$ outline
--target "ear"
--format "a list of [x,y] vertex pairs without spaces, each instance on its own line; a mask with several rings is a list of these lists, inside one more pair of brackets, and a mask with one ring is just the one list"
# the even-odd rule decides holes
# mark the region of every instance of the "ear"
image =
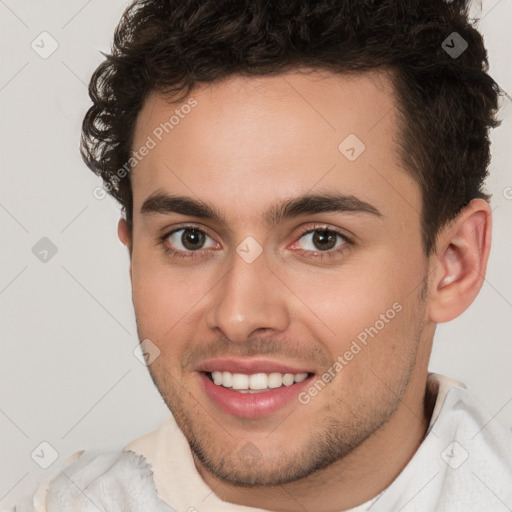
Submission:
[[129,249],[131,248],[131,232],[127,222],[124,218],[121,218],[118,223],[118,236],[120,241]]
[[121,241],[121,243],[127,247],[130,254],[130,260],[132,255],[132,232],[130,227],[124,218],[121,217],[117,226],[117,235]]
[[491,245],[492,213],[488,202],[482,199],[473,199],[449,225],[442,231],[437,240],[436,251],[433,264],[435,268],[431,284],[428,311],[430,319],[436,323],[447,322],[457,317],[465,311],[475,299],[483,284]]
[[129,270],[131,278],[131,265],[132,243],[132,235],[131,230],[127,222],[124,218],[121,218],[118,223],[118,237],[121,242],[127,247],[129,251],[130,261],[130,268]]

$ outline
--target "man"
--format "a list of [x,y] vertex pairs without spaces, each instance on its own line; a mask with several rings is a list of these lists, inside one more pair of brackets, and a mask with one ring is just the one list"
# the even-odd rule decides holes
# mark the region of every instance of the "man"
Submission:
[[130,274],[138,333],[152,379],[173,415],[157,430],[129,443],[122,453],[80,454],[34,494],[34,510],[300,511],[497,511],[512,508],[512,454],[509,432],[486,413],[460,382],[427,371],[436,324],[457,318],[475,300],[484,278],[491,242],[491,210],[483,186],[489,160],[488,128],[496,126],[498,87],[487,74],[486,52],[480,35],[468,22],[465,1],[342,1],[265,2],[202,0],[137,1],[125,12],[116,33],[113,51],[93,74],[90,89],[93,104],[83,123],[82,155],[90,168],[104,179],[104,187],[125,209],[117,233],[131,256]]

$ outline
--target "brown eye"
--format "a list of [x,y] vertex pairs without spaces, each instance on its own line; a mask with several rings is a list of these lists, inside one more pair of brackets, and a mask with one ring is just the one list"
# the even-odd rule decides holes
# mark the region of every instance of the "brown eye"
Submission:
[[314,234],[312,238],[313,244],[321,250],[329,250],[335,247],[338,235],[336,233],[325,230],[317,230]]
[[[305,239],[307,243],[302,245],[301,249],[309,251],[328,251],[339,247],[345,244],[348,240],[342,235],[335,231],[327,229],[314,229],[316,230],[311,230],[303,234],[300,239]],[[342,243],[337,244],[338,240]]]
[[185,229],[181,237],[181,242],[186,249],[192,250],[196,250],[202,246],[205,239],[205,234],[197,230]]
[[211,242],[210,247],[213,247],[215,244],[213,240],[201,230],[194,228],[181,228],[170,233],[166,238],[166,243],[174,249],[178,251],[196,251],[209,247],[205,246],[205,242],[209,239]]

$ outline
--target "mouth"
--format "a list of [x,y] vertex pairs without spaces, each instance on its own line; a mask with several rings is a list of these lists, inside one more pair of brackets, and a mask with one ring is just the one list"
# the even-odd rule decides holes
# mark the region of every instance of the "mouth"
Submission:
[[[214,407],[227,414],[240,418],[262,418],[287,408],[301,406],[297,396],[313,381],[315,373],[303,370],[282,367],[278,368],[273,367],[271,371],[264,371],[259,364],[258,368],[248,369],[246,365],[236,365],[232,364],[224,365],[218,364],[208,365],[216,368],[202,368],[196,372],[199,378],[201,387]],[[224,370],[221,366],[230,366],[233,371]]]
[[255,373],[251,374],[235,373],[227,371],[214,371],[212,372],[205,372],[206,376],[216,385],[241,393],[257,393],[268,392],[274,389],[278,389],[284,386],[288,387],[301,382],[313,374],[305,372],[296,374],[275,372],[269,373]]

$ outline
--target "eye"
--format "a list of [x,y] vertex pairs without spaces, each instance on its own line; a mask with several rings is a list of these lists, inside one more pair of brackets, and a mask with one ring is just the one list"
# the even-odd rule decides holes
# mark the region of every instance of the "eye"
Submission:
[[317,258],[332,257],[342,253],[351,242],[344,234],[328,227],[315,227],[317,228],[306,230],[290,248],[299,249],[305,257]]
[[[303,232],[295,243],[290,246],[290,248],[299,250],[302,255],[308,258],[320,259],[334,257],[341,254],[348,245],[352,244],[351,240],[344,234],[334,229],[325,226],[313,228]],[[161,238],[161,242],[167,254],[173,257],[192,258],[204,256],[204,249],[220,248],[221,246],[214,240],[203,230],[195,226],[183,226],[166,234]]]
[[163,241],[166,249],[170,252],[176,255],[187,257],[191,257],[196,256],[193,254],[185,254],[188,253],[210,248],[218,246],[218,244],[202,230],[195,227],[183,227],[172,231],[163,237]]

